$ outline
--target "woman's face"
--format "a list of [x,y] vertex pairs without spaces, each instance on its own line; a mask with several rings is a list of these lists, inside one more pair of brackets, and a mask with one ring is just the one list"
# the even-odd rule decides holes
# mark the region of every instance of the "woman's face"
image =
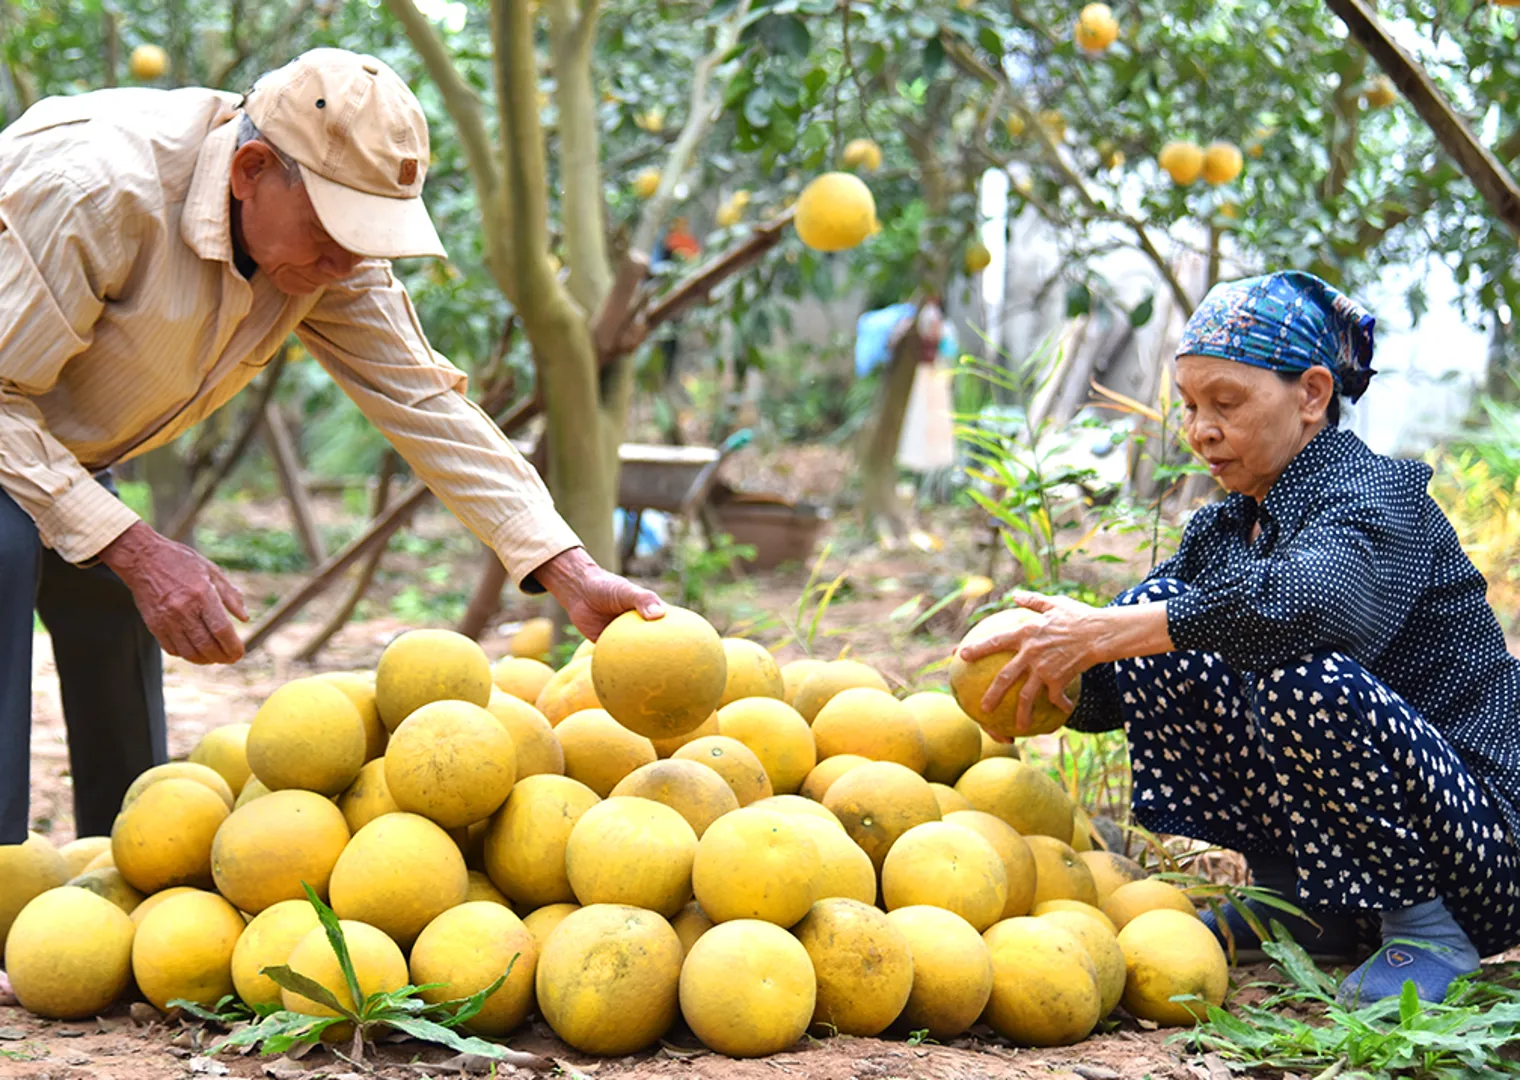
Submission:
[[1175,383],[1184,402],[1184,432],[1192,448],[1208,463],[1211,473],[1229,490],[1262,500],[1292,459],[1325,424],[1325,412],[1334,390],[1333,376],[1326,367],[1313,367],[1294,380],[1283,379],[1277,372],[1228,359],[1188,354],[1177,359]]

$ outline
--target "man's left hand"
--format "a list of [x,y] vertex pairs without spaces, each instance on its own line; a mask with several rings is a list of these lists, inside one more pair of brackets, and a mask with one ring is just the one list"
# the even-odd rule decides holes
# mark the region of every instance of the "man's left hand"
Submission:
[[574,548],[559,554],[533,573],[540,584],[559,601],[574,624],[589,640],[595,641],[611,621],[627,611],[636,610],[644,619],[658,619],[665,613],[664,605],[656,594],[604,569],[582,548]]

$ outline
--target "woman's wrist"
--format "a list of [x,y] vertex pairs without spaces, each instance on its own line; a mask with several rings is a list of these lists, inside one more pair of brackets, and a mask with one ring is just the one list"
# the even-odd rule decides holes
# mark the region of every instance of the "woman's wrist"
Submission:
[[1087,667],[1102,663],[1164,653],[1173,649],[1168,628],[1165,601],[1131,606],[1101,608],[1096,613],[1096,631],[1091,637]]

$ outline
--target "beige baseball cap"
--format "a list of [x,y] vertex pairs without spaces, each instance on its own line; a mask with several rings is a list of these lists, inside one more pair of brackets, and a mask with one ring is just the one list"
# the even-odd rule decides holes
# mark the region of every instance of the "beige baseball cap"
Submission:
[[345,249],[368,258],[447,257],[421,196],[430,153],[427,123],[416,96],[393,70],[377,58],[336,48],[317,48],[262,77],[244,99],[243,108],[260,133],[298,164],[309,198],[324,229]]

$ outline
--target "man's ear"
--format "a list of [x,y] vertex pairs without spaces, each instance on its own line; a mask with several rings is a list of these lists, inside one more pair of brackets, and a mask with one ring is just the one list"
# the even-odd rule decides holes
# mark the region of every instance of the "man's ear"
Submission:
[[232,196],[242,201],[248,197],[265,171],[271,167],[277,167],[278,163],[269,147],[256,139],[237,148],[232,161],[231,178]]

